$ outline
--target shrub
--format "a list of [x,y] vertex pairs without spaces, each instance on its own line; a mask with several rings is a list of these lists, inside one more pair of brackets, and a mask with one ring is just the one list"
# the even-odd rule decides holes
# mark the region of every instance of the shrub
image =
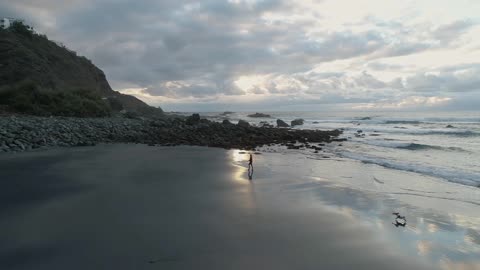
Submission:
[[85,90],[59,91],[38,88],[32,82],[24,82],[14,87],[0,89],[0,105],[7,105],[10,111],[21,113],[48,116],[53,115],[60,116],[83,117],[101,117],[110,115],[111,109],[110,105],[98,95],[91,91]]

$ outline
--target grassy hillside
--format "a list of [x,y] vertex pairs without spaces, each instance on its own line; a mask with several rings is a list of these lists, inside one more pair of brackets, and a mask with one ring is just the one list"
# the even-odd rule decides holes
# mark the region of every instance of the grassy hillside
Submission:
[[142,114],[160,114],[162,110],[149,106],[133,96],[124,95],[112,90],[107,81],[104,73],[83,56],[79,56],[74,52],[49,40],[46,36],[37,34],[21,23],[14,23],[9,29],[0,29],[0,110],[40,115],[85,116],[106,116],[121,110],[133,111]]

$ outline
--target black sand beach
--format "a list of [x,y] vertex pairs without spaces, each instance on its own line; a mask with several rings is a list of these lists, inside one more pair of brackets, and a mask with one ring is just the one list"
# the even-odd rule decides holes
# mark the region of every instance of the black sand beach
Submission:
[[[414,256],[399,243],[403,232],[386,222],[387,229],[381,232],[353,214],[348,205],[354,205],[375,210],[382,198],[318,181],[321,191],[317,194],[309,189],[313,183],[305,181],[303,176],[285,166],[288,160],[280,154],[276,154],[280,164],[267,160],[269,155],[254,155],[255,170],[252,181],[248,181],[246,165],[247,156],[236,151],[198,147],[150,147],[142,145],[99,145],[101,146],[22,153],[0,156],[0,269],[256,269],[439,269],[431,261],[420,256]],[[344,202],[334,207],[330,206],[339,200]],[[396,232],[396,236],[389,237],[388,232]]]

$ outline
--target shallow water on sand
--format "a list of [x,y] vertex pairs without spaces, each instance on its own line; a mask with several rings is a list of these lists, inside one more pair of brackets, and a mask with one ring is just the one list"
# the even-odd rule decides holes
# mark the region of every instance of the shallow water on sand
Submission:
[[[343,159],[334,160],[322,159],[295,152],[254,154],[254,173],[251,181],[247,176],[248,155],[236,150],[226,150],[195,147],[149,147],[141,145],[104,145],[100,146],[0,156],[0,269],[353,269],[477,269],[480,265],[477,255],[480,247],[479,224],[479,190],[430,178],[417,179],[418,175],[407,172],[397,173],[379,166]],[[398,212],[406,217],[407,227],[394,227],[392,212]]]
[[[271,169],[270,173],[280,176],[273,180],[254,179],[257,186],[263,181],[275,181],[275,190],[282,190],[282,196],[296,198],[296,203],[309,207],[328,208],[347,217],[350,223],[368,227],[375,231],[376,236],[399,249],[401,253],[426,261],[432,266],[438,269],[480,269],[480,189],[449,182],[441,181],[436,178],[406,171],[390,170],[381,166],[335,157],[320,159],[311,159],[317,155],[309,155],[300,151],[288,150],[281,153],[267,153],[258,158],[263,165]],[[406,218],[406,227],[394,226],[395,216],[391,213],[399,213]]]

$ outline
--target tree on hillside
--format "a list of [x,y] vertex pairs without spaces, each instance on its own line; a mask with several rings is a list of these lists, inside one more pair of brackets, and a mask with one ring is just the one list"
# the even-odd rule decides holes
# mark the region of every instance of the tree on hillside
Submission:
[[14,33],[16,33],[27,37],[32,38],[34,34],[33,28],[29,26],[20,21],[13,21],[8,30]]

